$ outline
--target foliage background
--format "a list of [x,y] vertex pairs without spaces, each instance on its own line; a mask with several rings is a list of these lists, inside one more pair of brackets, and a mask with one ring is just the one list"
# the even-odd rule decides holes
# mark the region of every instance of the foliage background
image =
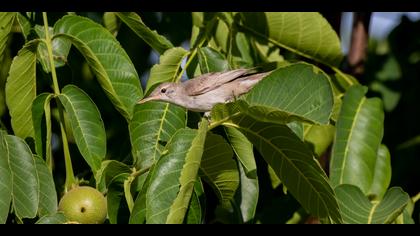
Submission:
[[[392,170],[391,186],[401,186],[411,197],[420,192],[420,144],[420,135],[420,109],[418,104],[420,100],[420,36],[420,22],[411,22],[408,18],[404,18],[385,41],[370,41],[366,71],[359,81],[370,88],[367,97],[376,96],[382,97],[385,105],[385,122],[383,143],[389,148],[391,154]],[[124,119],[116,110],[93,77],[83,57],[73,46],[68,56],[68,65],[57,69],[62,83],[75,83],[88,94],[95,102],[100,112],[105,125],[107,137],[107,154],[118,160],[124,160],[130,156],[130,143],[127,126]],[[263,223],[282,223],[291,217],[292,213],[299,209],[299,205],[290,194],[285,196],[281,187],[273,190],[265,162],[257,156],[258,173],[260,186],[260,195],[257,210],[257,220]],[[138,13],[146,25],[168,38],[176,46],[188,47],[188,42],[191,37],[192,19],[190,12],[152,13]],[[144,84],[151,66],[157,63],[157,57],[150,47],[135,35],[125,24],[121,24],[117,38],[131,59]],[[21,34],[14,34],[10,51],[6,52],[4,63],[0,68],[0,90],[4,92],[4,87],[7,76],[8,64],[25,42]],[[55,173],[56,186],[64,186],[65,172],[61,146],[57,136],[53,141],[53,150],[56,162],[56,169]],[[89,169],[82,157],[72,154],[73,168],[85,179],[89,179]],[[10,119],[4,100],[4,94],[0,95],[0,113],[2,124],[11,130]],[[94,20],[101,24],[103,20],[103,12],[96,13],[78,13]],[[216,205],[217,197],[211,195],[213,191],[206,191],[207,203],[210,209]],[[62,13],[48,13],[50,26],[64,14]],[[420,207],[417,203],[413,216],[414,222],[419,222]],[[70,140],[70,149],[77,149],[74,140]],[[208,219],[214,219],[214,212],[206,212]],[[36,74],[42,76],[44,72],[39,67]],[[37,87],[41,90],[49,85],[45,84]],[[42,25],[41,14],[37,22]],[[53,128],[58,128],[58,124],[53,124]],[[59,134],[59,130],[54,130],[54,134]],[[204,188],[209,188],[204,182]]]

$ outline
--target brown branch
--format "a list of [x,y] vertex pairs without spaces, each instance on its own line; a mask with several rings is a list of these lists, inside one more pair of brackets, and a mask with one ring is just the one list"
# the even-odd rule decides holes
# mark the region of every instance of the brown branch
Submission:
[[349,73],[356,76],[363,74],[364,70],[364,66],[366,59],[368,43],[368,39],[369,25],[371,16],[371,12],[356,12],[354,14],[352,30],[351,39],[351,43],[348,56],[348,62],[350,69]]

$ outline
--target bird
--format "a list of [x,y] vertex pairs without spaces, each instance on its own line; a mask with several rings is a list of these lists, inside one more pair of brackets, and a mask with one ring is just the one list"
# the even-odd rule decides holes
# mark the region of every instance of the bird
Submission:
[[222,72],[215,72],[203,74],[192,79],[177,83],[173,82],[166,82],[162,83],[153,90],[150,95],[138,101],[137,104],[141,104],[151,101],[162,101],[174,104],[195,112],[209,112],[216,104],[232,102],[240,96],[248,92],[260,81],[267,76],[271,72],[256,73],[254,69],[248,69],[243,68]]

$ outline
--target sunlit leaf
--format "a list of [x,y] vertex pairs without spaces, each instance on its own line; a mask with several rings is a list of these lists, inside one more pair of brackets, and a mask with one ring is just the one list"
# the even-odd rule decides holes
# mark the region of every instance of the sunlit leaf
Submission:
[[304,140],[311,146],[314,153],[319,157],[323,154],[332,143],[332,142],[334,138],[335,131],[335,127],[331,125],[308,125],[305,127],[304,136]]
[[182,107],[162,102],[149,102],[135,106],[133,118],[130,122],[129,127],[130,137],[135,165],[137,169],[147,168],[159,159],[164,146],[175,133],[178,130],[186,127],[186,110]]
[[378,149],[377,154],[372,182],[372,184],[368,192],[369,195],[373,195],[380,199],[383,197],[387,190],[391,181],[391,160],[390,153],[388,149],[385,145],[381,144]]
[[32,120],[32,114],[31,109],[32,103],[36,96],[36,52],[39,42],[37,39],[29,42],[19,51],[17,56],[14,59],[12,63],[6,85],[6,101],[11,118],[11,124],[15,135],[22,138],[30,137],[34,137],[34,130]]
[[172,43],[167,39],[163,36],[158,34],[156,31],[152,30],[144,24],[139,15],[134,12],[117,12],[116,15],[129,27],[140,37],[148,44],[160,54],[164,53],[167,50],[173,47]]
[[115,12],[105,12],[103,16],[103,22],[105,27],[110,31],[112,35],[116,36],[120,27],[120,23],[117,17]]
[[67,85],[62,89],[62,93],[57,96],[63,105],[66,112],[69,118],[71,127],[75,140],[80,152],[94,173],[99,169],[102,161],[105,157],[106,153],[106,137],[104,125],[98,109],[94,103],[86,93],[74,85]]
[[375,169],[375,165],[377,157],[377,151],[382,139],[383,131],[384,113],[381,100],[377,98],[367,98],[364,96],[367,91],[366,87],[357,85],[351,87],[345,95],[339,116],[336,125],[336,133],[333,146],[330,167],[330,178],[332,186],[337,186],[344,183],[358,186],[366,195],[372,185]]
[[242,28],[263,40],[267,40],[272,43],[303,56],[331,66],[339,66],[343,57],[338,36],[326,19],[320,14],[316,12],[268,12],[264,13],[260,12],[258,13],[241,13],[245,21],[241,25]]
[[347,184],[343,184],[335,188],[336,195],[339,203],[344,223],[357,224],[384,224],[391,223],[398,215],[402,213],[409,200],[409,196],[401,188],[397,187],[390,188],[380,202],[370,202],[360,189],[356,186]]
[[55,37],[63,37],[71,41],[86,59],[104,91],[119,112],[129,121],[132,116],[134,107],[137,102],[143,95],[138,74],[133,64],[127,54],[116,39],[110,32],[100,25],[87,18],[73,15],[67,15],[58,20],[54,26],[54,33]]
[[168,50],[162,55],[161,55],[159,64],[154,65],[151,69],[149,79],[147,83],[146,90],[146,95],[157,85],[163,82],[178,82],[179,73],[181,69],[181,64],[184,57],[189,53],[184,49],[180,47],[175,47],[177,48],[172,48]]
[[333,96],[331,87],[326,74],[319,69],[309,64],[303,63],[296,63],[273,71],[257,84],[253,88],[249,93],[244,96],[243,100],[238,100],[241,102],[242,110],[257,120],[284,124],[295,120],[302,121],[306,121],[318,124],[328,124],[333,106]]
[[203,47],[205,48],[200,48],[198,51],[198,55],[199,63],[202,74],[213,72],[223,71],[227,71],[229,69],[229,65],[224,56],[219,52],[209,47]]

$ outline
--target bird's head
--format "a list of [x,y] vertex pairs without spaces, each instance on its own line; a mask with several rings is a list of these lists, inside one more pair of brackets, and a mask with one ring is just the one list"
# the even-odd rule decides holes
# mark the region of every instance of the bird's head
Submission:
[[161,101],[172,102],[176,95],[178,90],[179,90],[179,85],[175,83],[167,82],[161,84],[152,91],[149,96],[138,101],[138,105],[144,103],[148,101]]

